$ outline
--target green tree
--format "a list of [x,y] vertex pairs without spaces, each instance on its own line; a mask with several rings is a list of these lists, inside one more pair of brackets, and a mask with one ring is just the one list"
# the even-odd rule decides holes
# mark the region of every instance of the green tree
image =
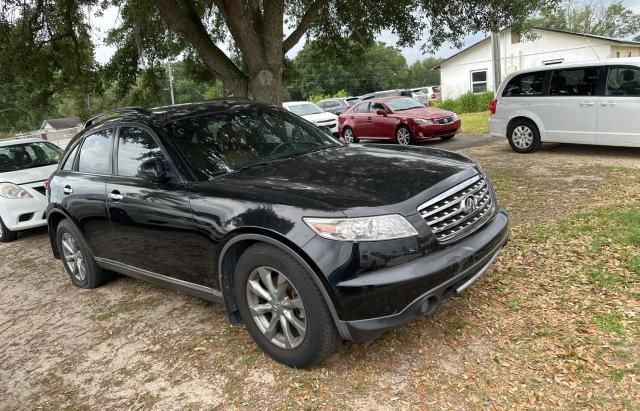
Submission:
[[442,60],[441,58],[433,57],[428,57],[427,59],[419,60],[412,64],[408,69],[408,82],[407,87],[411,88],[425,86],[436,85],[440,85],[440,71],[434,69]]
[[[602,0],[585,3],[578,2],[571,0],[566,0],[558,5],[543,7],[535,18],[530,19],[528,23],[532,26],[537,26],[574,32],[605,36],[624,39],[640,33],[640,15],[625,7],[622,1],[609,3]],[[640,34],[635,38],[640,42]]]

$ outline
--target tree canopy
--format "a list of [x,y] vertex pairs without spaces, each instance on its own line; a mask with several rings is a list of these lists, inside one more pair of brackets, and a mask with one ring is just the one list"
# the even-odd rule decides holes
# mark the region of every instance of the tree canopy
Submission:
[[550,5],[542,8],[537,16],[528,21],[531,25],[574,32],[605,36],[623,39],[628,39],[635,36],[636,41],[640,41],[640,15],[625,7],[622,1],[617,1],[610,3],[602,0],[585,3],[577,2],[573,0],[566,0],[557,5]]
[[[164,93],[165,65],[167,60],[184,60],[184,70],[193,78],[221,81],[230,93],[277,105],[282,101],[283,77],[288,72],[286,53],[306,36],[328,53],[334,53],[336,59],[344,59],[343,50],[352,50],[360,44],[365,50],[383,30],[391,30],[398,38],[398,46],[420,44],[426,52],[433,51],[447,41],[459,46],[467,34],[523,23],[531,11],[554,4],[558,0],[492,0],[388,0],[366,1],[341,0],[41,0],[4,0],[0,12],[0,126],[9,124],[14,128],[33,123],[52,101],[74,97],[79,101],[86,100],[86,110],[92,110],[88,95],[105,92],[121,99],[152,101]],[[91,42],[91,15],[100,7],[116,7],[119,11],[118,26],[109,32],[106,40],[118,49],[106,67],[99,67],[93,58],[94,46]],[[386,62],[385,70],[392,75],[403,60],[383,49],[375,48],[368,51]],[[368,67],[357,67],[365,77],[380,81]]]

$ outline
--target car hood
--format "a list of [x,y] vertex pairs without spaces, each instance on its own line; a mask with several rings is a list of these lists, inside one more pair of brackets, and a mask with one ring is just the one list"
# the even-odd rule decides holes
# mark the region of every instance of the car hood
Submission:
[[338,118],[335,114],[327,112],[322,112],[324,113],[319,113],[307,115],[302,116],[302,117],[311,122],[315,123],[325,121],[335,120]]
[[438,108],[432,107],[423,107],[409,110],[394,112],[393,115],[397,117],[405,117],[416,118],[431,119],[439,118],[449,116],[454,114],[452,112]]
[[[462,172],[469,177],[476,174],[475,163],[462,155],[437,149],[370,144],[364,145],[355,144],[322,150],[266,166],[258,166],[241,173],[229,175],[218,181],[233,185],[245,192],[253,192],[255,199],[265,195],[272,201],[280,201],[307,208],[320,208],[329,211],[343,211],[348,215],[365,214],[375,207],[384,207],[404,202],[434,187],[441,192],[453,185],[443,181]],[[406,208],[415,214],[415,203]],[[257,191],[269,190],[272,194],[261,192]]]
[[6,172],[0,172],[0,182],[8,182],[16,184],[22,184],[41,181],[49,178],[53,172],[57,169],[58,164],[53,165],[31,168],[21,170]]

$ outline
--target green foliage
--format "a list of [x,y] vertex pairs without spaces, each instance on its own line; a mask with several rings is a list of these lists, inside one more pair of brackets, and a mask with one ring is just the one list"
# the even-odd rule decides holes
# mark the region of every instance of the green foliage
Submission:
[[625,7],[622,1],[615,1],[611,3],[602,0],[586,3],[580,3],[573,0],[564,0],[560,4],[543,7],[538,14],[526,23],[531,26],[537,26],[574,32],[605,36],[623,39],[638,35],[635,40],[640,40],[640,15]]
[[489,103],[494,97],[493,92],[473,93],[469,92],[455,99],[445,100],[441,102],[433,102],[432,105],[447,110],[452,111],[459,114],[464,113],[473,113],[482,112],[488,110]]
[[307,98],[309,102],[310,101],[316,103],[322,100],[332,98],[336,98],[347,97],[351,95],[344,90],[339,90],[339,91],[331,95],[327,95],[319,94],[312,95]]

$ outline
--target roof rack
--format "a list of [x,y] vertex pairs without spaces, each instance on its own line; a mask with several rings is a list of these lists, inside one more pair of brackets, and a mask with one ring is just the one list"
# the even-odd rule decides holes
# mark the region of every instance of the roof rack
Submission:
[[84,123],[83,130],[93,125],[99,119],[105,117],[112,116],[118,114],[134,113],[145,114],[150,114],[149,110],[143,107],[125,107],[116,109],[104,112],[98,115],[91,118]]

